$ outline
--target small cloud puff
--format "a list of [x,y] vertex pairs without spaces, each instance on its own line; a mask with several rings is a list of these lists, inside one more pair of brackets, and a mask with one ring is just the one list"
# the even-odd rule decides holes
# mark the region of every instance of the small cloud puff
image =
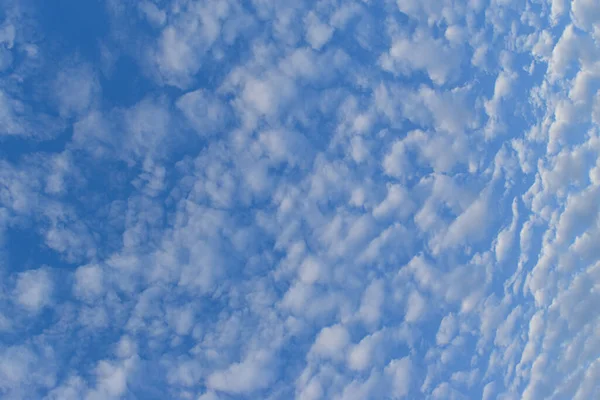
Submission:
[[52,275],[50,271],[46,266],[35,270],[31,270],[19,273],[16,277],[16,282],[13,294],[15,302],[29,311],[36,313],[46,306],[51,305],[54,288],[54,283]]

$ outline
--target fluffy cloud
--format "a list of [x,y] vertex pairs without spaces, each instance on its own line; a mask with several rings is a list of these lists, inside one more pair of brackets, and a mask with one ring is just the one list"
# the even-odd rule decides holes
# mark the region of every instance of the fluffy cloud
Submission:
[[14,291],[14,297],[18,304],[33,312],[37,312],[45,306],[50,304],[52,300],[52,294],[54,285],[50,273],[45,269],[37,269],[23,272],[18,274]]

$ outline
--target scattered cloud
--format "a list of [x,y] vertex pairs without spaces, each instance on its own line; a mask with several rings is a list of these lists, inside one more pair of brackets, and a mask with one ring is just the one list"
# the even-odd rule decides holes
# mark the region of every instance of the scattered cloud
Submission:
[[0,25],[0,395],[12,399],[106,399],[161,398],[214,400],[227,398],[304,399],[526,399],[598,398],[600,252],[597,245],[600,233],[600,140],[599,7],[595,1],[370,1],[285,3],[262,1],[143,1],[132,5],[112,0],[69,10],[7,0]]

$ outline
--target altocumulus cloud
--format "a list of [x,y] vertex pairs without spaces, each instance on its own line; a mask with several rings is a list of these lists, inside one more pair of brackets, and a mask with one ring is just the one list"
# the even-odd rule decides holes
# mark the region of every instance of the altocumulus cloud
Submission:
[[0,397],[10,399],[182,399],[205,400],[246,399],[591,399],[600,397],[600,43],[600,2],[589,0],[492,0],[272,1],[196,0],[123,2],[112,0],[44,2],[1,0],[0,31]]

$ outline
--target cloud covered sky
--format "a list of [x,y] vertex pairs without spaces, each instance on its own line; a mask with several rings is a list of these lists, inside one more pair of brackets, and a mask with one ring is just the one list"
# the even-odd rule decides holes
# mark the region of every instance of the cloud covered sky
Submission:
[[60,1],[2,0],[0,10],[0,397],[8,399],[91,400],[118,399],[336,399],[600,399],[600,2],[593,0],[331,0],[308,1],[228,0]]

